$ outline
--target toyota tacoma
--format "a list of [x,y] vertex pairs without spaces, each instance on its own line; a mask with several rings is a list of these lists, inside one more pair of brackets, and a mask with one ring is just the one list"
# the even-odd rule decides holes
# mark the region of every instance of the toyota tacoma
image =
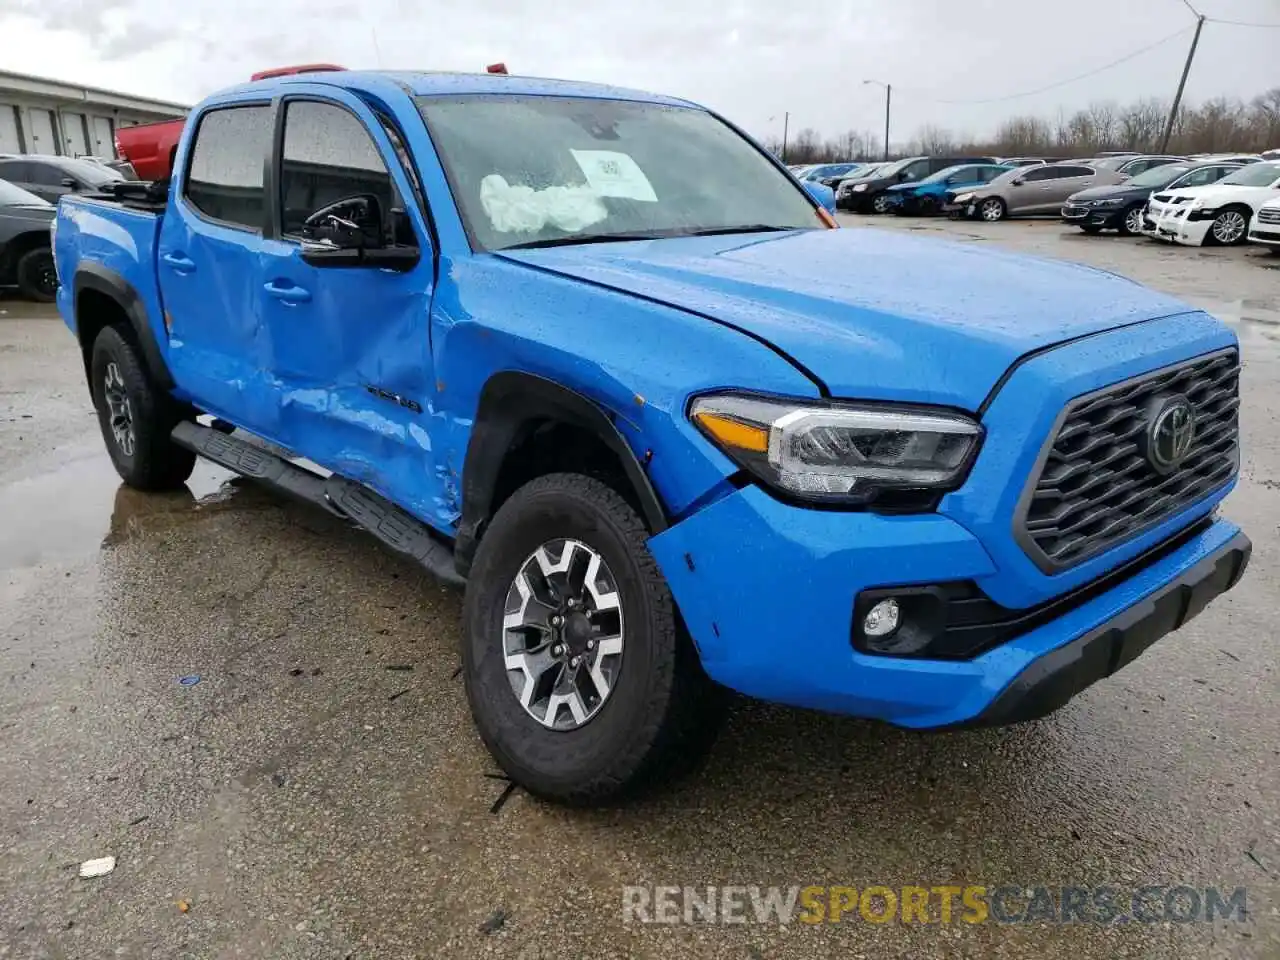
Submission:
[[1240,579],[1250,541],[1216,510],[1237,480],[1238,340],[1212,316],[1105,271],[873,229],[843,229],[777,160],[724,118],[684,100],[589,84],[507,76],[333,71],[269,77],[212,95],[190,113],[167,181],[63,198],[54,230],[59,309],[78,342],[108,452],[125,484],[148,490],[183,485],[199,455],[321,506],[466,589],[460,647],[465,690],[482,740],[511,779],[543,797],[584,804],[628,793],[689,766],[706,752],[729,688],[757,698],[926,729],[1009,723],[1043,716],[1123,666]]

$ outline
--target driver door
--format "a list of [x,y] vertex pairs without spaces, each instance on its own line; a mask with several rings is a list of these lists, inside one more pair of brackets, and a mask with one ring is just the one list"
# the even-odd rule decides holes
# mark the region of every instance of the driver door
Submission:
[[[435,379],[429,340],[429,320],[434,268],[422,197],[413,169],[402,163],[388,131],[401,143],[399,135],[357,98],[344,91],[303,89],[284,98],[277,112],[277,146],[272,156],[273,234],[263,244],[259,282],[268,369],[278,395],[276,441],[335,472],[368,485],[428,521],[443,522],[436,512],[443,499],[428,434]],[[351,226],[368,242],[418,256],[392,266],[313,256],[318,245],[352,241]]]

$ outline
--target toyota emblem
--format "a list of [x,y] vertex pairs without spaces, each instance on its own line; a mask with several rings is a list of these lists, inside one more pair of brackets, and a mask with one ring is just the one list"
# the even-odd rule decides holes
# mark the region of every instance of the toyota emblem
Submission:
[[1195,411],[1184,396],[1161,397],[1152,405],[1145,438],[1145,456],[1152,468],[1159,474],[1170,474],[1178,468],[1191,449],[1195,434]]

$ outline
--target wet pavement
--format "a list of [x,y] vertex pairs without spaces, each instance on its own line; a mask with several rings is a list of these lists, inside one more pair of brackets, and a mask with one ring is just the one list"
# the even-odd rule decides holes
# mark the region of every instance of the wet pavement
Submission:
[[[155,497],[121,488],[102,449],[74,342],[50,310],[0,298],[0,957],[397,958],[446,956],[791,958],[963,956],[1280,957],[1280,676],[1274,627],[1280,562],[1280,401],[1280,259],[1251,250],[1187,250],[1075,233],[1053,223],[965,224],[879,220],[876,228],[918,230],[1096,264],[1181,296],[1238,326],[1244,350],[1244,475],[1225,511],[1252,535],[1256,551],[1245,581],[1188,626],[1048,719],[1013,729],[925,735],[739,700],[708,766],[699,774],[631,807],[589,812],[559,810],[507,789],[473,732],[456,668],[460,596],[333,519],[202,464],[185,493]],[[841,924],[624,924],[625,885],[725,885],[1083,885],[1247,888],[1248,918],[1210,923],[873,924],[849,913]],[[111,854],[118,862],[110,876],[79,880],[79,862]]]

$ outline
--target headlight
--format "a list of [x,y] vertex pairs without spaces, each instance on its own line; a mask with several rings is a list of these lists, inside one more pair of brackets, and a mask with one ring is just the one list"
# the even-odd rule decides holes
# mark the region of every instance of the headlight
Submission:
[[852,192],[863,192],[867,190],[867,184],[863,183],[858,183],[860,184],[856,184],[851,188]]
[[958,194],[955,198],[955,203],[965,203],[972,202],[975,198],[975,194],[971,192]]
[[762,483],[805,500],[859,504],[871,502],[885,489],[940,491],[959,486],[981,441],[982,430],[978,423],[958,414],[891,404],[823,404],[760,398],[735,393],[698,397],[690,407],[690,418],[715,445]]
[[1126,201],[1124,199],[1116,198],[1114,199],[1106,199],[1093,202],[1092,206],[1096,208],[1118,208],[1125,205]]

